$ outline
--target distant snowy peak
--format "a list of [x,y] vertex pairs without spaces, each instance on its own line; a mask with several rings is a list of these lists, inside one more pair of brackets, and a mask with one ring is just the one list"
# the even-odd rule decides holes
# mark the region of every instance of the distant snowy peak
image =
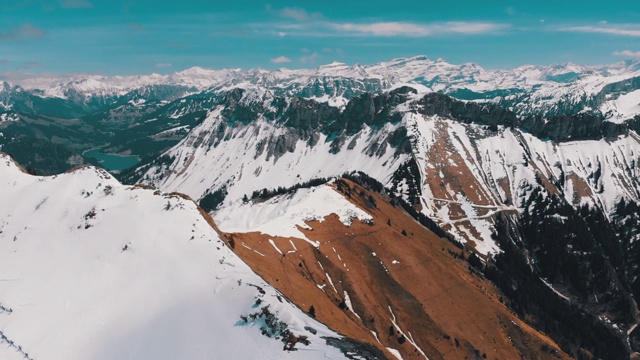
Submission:
[[[585,112],[599,112],[604,114],[617,104],[602,105],[607,101],[640,89],[640,61],[626,61],[604,66],[584,66],[571,63],[542,66],[527,65],[505,70],[487,70],[474,63],[452,64],[442,59],[432,60],[424,55],[407,58],[401,58],[370,65],[352,65],[336,62],[310,69],[280,69],[272,71],[260,68],[251,70],[233,69],[216,70],[194,67],[168,75],[155,74],[132,76],[77,75],[66,79],[28,79],[22,85],[36,96],[67,99],[83,103],[95,99],[106,104],[114,104],[109,99],[119,97],[146,87],[169,86],[185,90],[182,96],[203,91],[212,96],[236,88],[248,89],[254,87],[265,88],[280,96],[316,99],[338,107],[343,107],[347,100],[364,93],[379,93],[397,88],[399,84],[413,84],[429,91],[443,93],[463,100],[497,104],[522,116],[539,115],[547,117]],[[623,111],[608,115],[610,118],[634,116],[639,113],[627,106]],[[0,94],[10,92],[12,85],[4,84]],[[178,94],[174,92],[170,97],[160,100],[173,100]],[[624,99],[625,104],[635,99]],[[626,86],[624,81],[632,81]]]
[[83,95],[87,97],[104,96],[111,96],[122,95],[127,92],[125,88],[112,85],[102,81],[98,78],[87,78],[69,82],[67,83],[57,85],[45,90],[44,93],[46,96],[66,99],[70,97],[70,96]]
[[66,98],[68,93],[76,93],[91,96],[97,96],[106,94],[113,95],[122,95],[128,92],[145,87],[162,85],[191,87],[198,90],[203,90],[232,80],[240,77],[245,73],[238,69],[211,70],[198,67],[194,67],[173,74],[163,75],[154,73],[147,75],[123,76],[79,75],[68,78],[50,79],[29,79],[23,84],[24,88],[31,90],[41,90],[48,96]]
[[197,66],[196,66],[180,71],[176,72],[175,75],[177,77],[183,76],[188,77],[205,77],[214,76],[218,74],[219,72],[224,71],[228,71],[226,70],[222,70],[218,71],[209,69],[207,69]]
[[235,79],[241,76],[242,72],[241,69],[232,69],[212,70],[199,67],[192,67],[192,68],[184,70],[168,76],[168,83],[174,85],[191,86],[201,90]]

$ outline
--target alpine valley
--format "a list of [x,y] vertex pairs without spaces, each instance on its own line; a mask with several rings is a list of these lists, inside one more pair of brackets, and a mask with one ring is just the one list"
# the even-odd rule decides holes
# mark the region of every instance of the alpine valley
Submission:
[[[456,65],[420,56],[363,66],[334,63],[313,69],[292,70],[190,69],[170,75],[45,77],[0,86],[0,195],[0,215],[0,357],[11,359],[265,358],[432,359],[640,359],[640,333],[637,329],[640,283],[640,62],[627,61],[604,66],[556,65],[488,71],[475,64]],[[125,166],[118,157],[134,160]]]

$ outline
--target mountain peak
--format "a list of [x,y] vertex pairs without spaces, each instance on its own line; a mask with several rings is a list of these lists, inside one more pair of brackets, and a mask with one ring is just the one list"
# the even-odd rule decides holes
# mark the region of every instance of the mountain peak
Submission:
[[208,74],[212,72],[212,70],[210,69],[206,69],[202,67],[198,66],[196,66],[180,71],[176,72],[176,75],[195,75]]
[[10,83],[6,81],[2,81],[0,84],[0,91],[4,91],[6,92],[12,89],[13,87],[14,86]]
[[[389,61],[388,64],[400,65],[415,62],[430,62],[428,63],[434,62],[427,57],[429,56],[423,55],[417,55],[419,56],[415,56],[403,58],[396,58]],[[380,64],[383,64],[388,63],[384,62]]]
[[318,68],[330,68],[334,67],[349,66],[345,63],[336,61],[334,61],[329,64],[322,65]]

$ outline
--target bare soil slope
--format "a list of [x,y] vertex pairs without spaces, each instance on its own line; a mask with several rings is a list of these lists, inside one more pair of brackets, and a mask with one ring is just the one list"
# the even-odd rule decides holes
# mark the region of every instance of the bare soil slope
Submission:
[[319,320],[340,333],[367,342],[383,350],[389,358],[416,359],[569,359],[553,341],[514,315],[502,301],[500,294],[494,286],[471,270],[466,261],[460,259],[462,250],[423,227],[401,209],[393,206],[385,199],[346,179],[349,189],[342,195],[374,217],[374,224],[366,224],[356,220],[351,226],[345,226],[336,215],[327,216],[322,222],[314,221],[308,223],[312,230],[301,229],[309,239],[320,242],[320,247],[315,247],[305,240],[275,237],[259,233],[226,233],[222,236],[252,268],[302,309],[315,315]]

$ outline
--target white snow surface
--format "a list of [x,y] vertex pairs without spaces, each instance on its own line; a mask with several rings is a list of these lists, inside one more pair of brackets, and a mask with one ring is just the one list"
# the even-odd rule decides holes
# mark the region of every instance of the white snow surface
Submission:
[[607,101],[601,106],[600,110],[607,116],[607,120],[612,122],[619,123],[623,122],[632,118],[635,116],[640,114],[640,89],[621,95],[615,99]]
[[0,114],[0,123],[7,121],[8,122],[14,122],[19,121],[19,117],[16,114],[12,113],[4,113]]
[[[56,359],[311,359],[344,358],[340,351],[327,345],[319,336],[338,336],[285,300],[276,300],[277,291],[268,285],[222,243],[217,234],[199,213],[194,203],[177,196],[159,195],[150,190],[123,186],[102,169],[86,168],[52,177],[34,177],[24,173],[5,155],[0,155],[0,307],[0,359],[11,359]],[[282,342],[262,335],[258,324],[240,324],[240,316],[261,311],[254,307],[257,296],[295,334],[309,336],[310,345],[297,344],[298,351],[284,352]],[[316,336],[303,329],[308,325],[319,331]],[[260,286],[265,292],[262,296],[255,287],[248,284]]]
[[373,217],[360,208],[348,201],[330,186],[326,184],[314,187],[299,189],[291,194],[279,195],[266,201],[257,203],[251,202],[244,204],[237,202],[229,205],[214,213],[214,218],[222,231],[229,232],[252,232],[256,231],[274,236],[289,237],[304,239],[316,246],[319,245],[307,237],[297,227],[311,229],[305,222],[313,220],[323,221],[326,216],[333,214],[338,215],[341,222],[349,227],[355,219],[362,221],[372,221]]

